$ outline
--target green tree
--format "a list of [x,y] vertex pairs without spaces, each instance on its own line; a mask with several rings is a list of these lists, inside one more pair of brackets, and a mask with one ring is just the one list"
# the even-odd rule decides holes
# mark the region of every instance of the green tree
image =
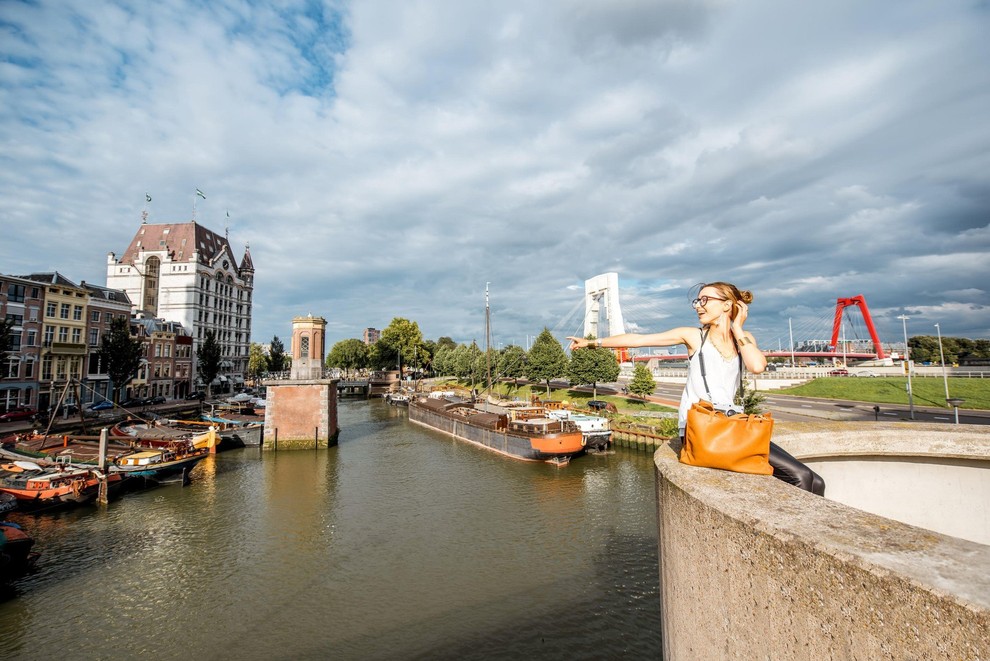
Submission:
[[908,346],[910,347],[909,358],[917,363],[928,362],[939,362],[939,350],[938,341],[935,336],[914,336],[909,339]]
[[391,356],[401,373],[403,364],[415,363],[417,352],[424,339],[417,323],[396,316],[382,332],[379,341],[375,344],[382,345],[383,353]]
[[547,399],[551,398],[550,385],[552,380],[567,376],[568,358],[562,346],[553,336],[548,329],[544,329],[537,338],[529,351],[526,370],[527,377],[532,380],[545,383],[547,390]]
[[488,381],[490,371],[492,380],[496,379],[498,358],[496,349],[488,348],[487,355],[479,348],[472,367],[472,372],[486,390],[490,390],[491,385]]
[[441,336],[436,343],[437,348],[445,347],[452,351],[457,348],[457,343],[449,337],[445,336]]
[[268,358],[268,372],[284,372],[288,367],[288,358],[285,352],[284,345],[277,335],[274,335],[270,344]]
[[452,374],[452,358],[453,352],[456,347],[438,346],[437,350],[432,362],[432,368],[435,374],[439,376],[444,376]]
[[137,373],[145,352],[144,345],[141,339],[131,335],[129,319],[117,317],[113,319],[109,331],[102,336],[100,347],[97,352],[99,359],[111,381],[113,389],[115,403],[119,401],[119,396],[123,388]]
[[206,332],[204,340],[197,349],[197,371],[201,378],[206,383],[208,397],[212,396],[211,394],[212,382],[220,372],[222,359],[222,348],[216,338],[214,331],[211,329]]
[[[612,382],[616,380],[620,371],[620,366],[612,350],[602,347],[589,347],[573,350],[567,373],[572,385],[593,385],[593,398],[597,398],[597,382]],[[592,336],[587,339],[594,339]]]
[[0,320],[0,359],[2,359],[6,353],[12,351],[13,341],[13,329],[14,323],[13,319],[7,319],[3,320]]
[[268,368],[268,359],[261,345],[257,343],[251,342],[249,348],[248,372],[250,377],[256,381],[262,379]]
[[326,366],[343,369],[347,372],[367,367],[369,348],[362,340],[350,338],[335,343],[328,354],[326,360]]
[[460,343],[451,353],[450,359],[449,372],[454,376],[461,380],[467,379],[470,375],[472,358],[469,354],[468,346]]
[[525,376],[526,372],[526,367],[527,355],[524,349],[516,345],[509,345],[500,353],[498,361],[498,374],[500,378],[511,378],[513,381],[513,387],[518,388],[518,379]]
[[433,363],[438,347],[437,343],[431,340],[424,340],[421,344],[417,352],[417,366],[421,367],[428,371],[432,371],[433,367]]
[[744,382],[737,393],[738,398],[742,403],[745,414],[758,414],[763,412],[763,404],[766,398],[764,394],[748,387]]
[[641,362],[637,362],[634,369],[633,377],[628,386],[629,392],[644,399],[655,391],[656,383],[652,375],[646,365]]

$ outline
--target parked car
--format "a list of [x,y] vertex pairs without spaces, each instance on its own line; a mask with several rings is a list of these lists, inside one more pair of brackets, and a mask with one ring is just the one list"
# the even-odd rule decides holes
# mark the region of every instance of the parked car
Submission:
[[201,401],[205,399],[205,392],[199,391],[193,392],[185,396],[185,400],[199,400]]
[[99,411],[112,409],[113,405],[112,401],[108,400],[104,400],[93,404],[86,408],[91,411]]
[[163,404],[167,401],[164,396],[158,395],[159,396],[154,396],[147,399],[146,402],[148,404]]
[[846,369],[835,369],[828,372],[828,376],[848,376],[850,372]]
[[128,408],[140,406],[144,405],[146,399],[142,398],[135,398],[131,397],[133,398],[128,398],[120,402],[120,406],[124,408]]
[[22,420],[28,420],[34,417],[37,413],[34,409],[19,406],[9,410],[6,412],[0,415],[0,422],[10,422]]

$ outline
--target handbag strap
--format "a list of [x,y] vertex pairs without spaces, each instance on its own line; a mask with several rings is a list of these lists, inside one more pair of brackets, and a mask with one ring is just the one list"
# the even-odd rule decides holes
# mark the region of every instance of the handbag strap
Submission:
[[[699,345],[697,353],[699,360],[703,382],[708,396],[708,401],[711,402],[712,398],[706,376],[706,372],[702,349],[710,329],[705,328],[701,330],[701,342]],[[739,390],[741,391],[743,387],[743,363],[741,355],[737,346],[737,356],[739,363]],[[735,395],[732,400],[735,402]]]

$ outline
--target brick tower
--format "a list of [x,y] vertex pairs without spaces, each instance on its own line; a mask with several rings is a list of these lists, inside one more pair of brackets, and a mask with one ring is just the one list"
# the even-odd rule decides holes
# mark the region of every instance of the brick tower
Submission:
[[266,381],[265,428],[263,446],[264,450],[311,449],[336,445],[339,432],[337,417],[337,380],[323,378],[326,319],[310,315],[292,319],[292,363],[289,379]]

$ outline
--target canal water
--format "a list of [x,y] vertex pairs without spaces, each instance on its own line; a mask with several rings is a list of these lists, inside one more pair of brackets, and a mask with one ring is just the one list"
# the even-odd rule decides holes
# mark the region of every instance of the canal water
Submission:
[[405,411],[377,401],[344,401],[340,403],[341,444],[328,450],[261,453],[257,448],[225,452],[198,464],[189,487],[169,486],[129,494],[108,504],[48,515],[8,514],[35,537],[41,556],[35,570],[0,593],[0,659],[374,659],[661,658],[654,480],[650,455],[620,448],[611,454],[579,457],[563,468],[511,460],[408,423]]

